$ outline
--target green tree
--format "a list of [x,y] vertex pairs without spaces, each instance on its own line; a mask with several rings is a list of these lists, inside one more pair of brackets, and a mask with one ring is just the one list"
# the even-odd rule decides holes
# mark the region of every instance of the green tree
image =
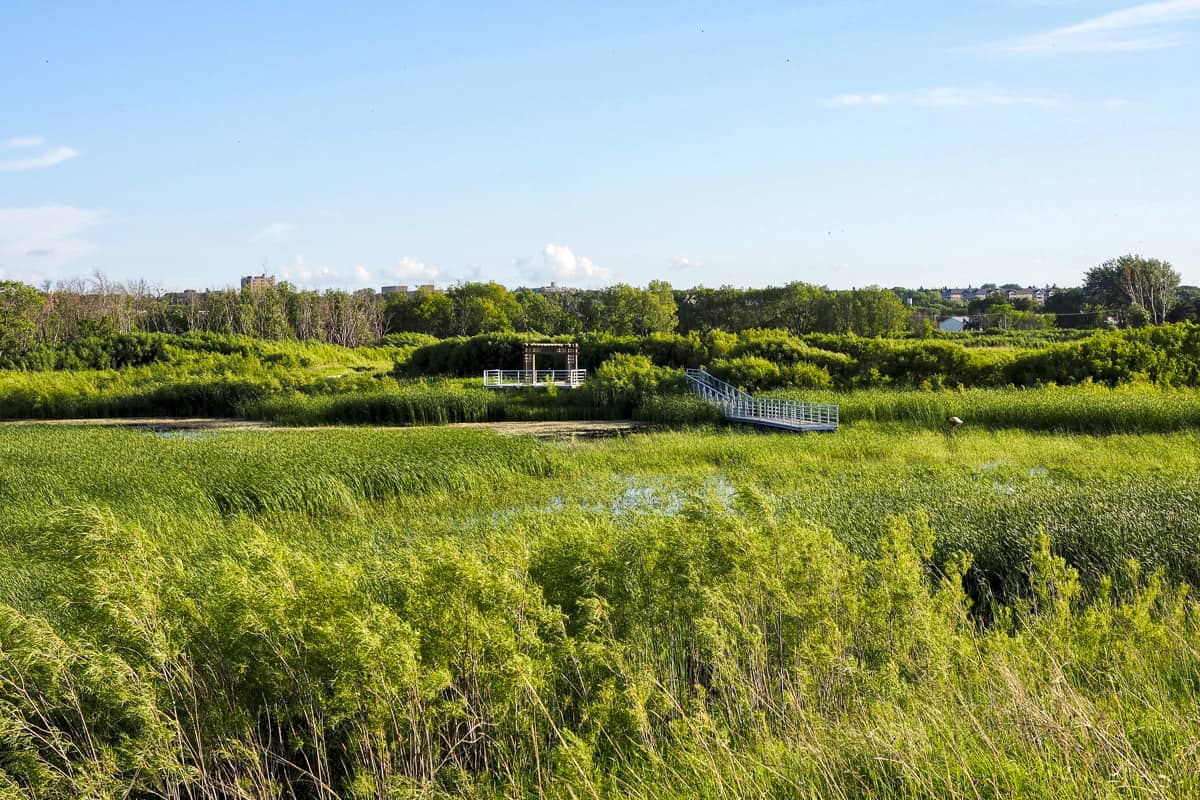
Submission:
[[541,293],[528,288],[522,288],[512,293],[520,308],[520,313],[516,327],[523,332],[536,332],[548,335],[555,335],[575,332],[579,327],[577,318],[566,313],[562,304]]
[[1168,316],[1168,321],[1173,322],[1191,321],[1200,324],[1200,287],[1190,286],[1181,286],[1176,293],[1176,301]]
[[1083,288],[1058,289],[1046,299],[1044,307],[1045,312],[1055,314],[1057,326],[1063,328],[1090,329],[1104,327],[1105,315],[1104,308],[1100,305],[1090,301],[1088,292]]
[[[1169,262],[1128,254],[1091,268],[1086,274],[1084,287],[1092,301],[1113,310],[1122,322],[1128,322],[1131,317],[1153,324],[1165,322],[1175,299],[1181,278]],[[1140,308],[1141,312],[1131,316],[1131,309]]]
[[678,309],[674,293],[669,283],[662,281],[652,281],[647,289],[641,289],[625,284],[618,284],[600,291],[588,299],[585,310],[586,317],[591,329],[616,335],[640,335],[674,331],[678,323]]
[[495,282],[482,283],[465,283],[454,287],[446,294],[453,300],[457,333],[463,335],[472,335],[484,333],[512,331],[522,316],[521,306],[505,287]]
[[823,332],[846,333],[875,337],[896,335],[907,329],[910,313],[901,300],[892,292],[877,286],[829,293],[823,302],[820,317],[820,328]]
[[36,316],[43,305],[43,296],[36,289],[20,282],[8,281],[0,281],[0,366],[17,366],[24,355],[36,342],[38,331]]
[[644,296],[643,311],[634,332],[644,335],[652,333],[672,333],[678,325],[678,309],[670,283],[665,281],[650,281]]
[[1128,308],[1128,298],[1122,287],[1122,270],[1114,259],[1087,270],[1083,288],[1087,295],[1089,301],[1118,313],[1123,318],[1124,311]]
[[1176,298],[1176,291],[1180,284],[1180,275],[1174,270],[1169,262],[1130,254],[1119,258],[1117,262],[1121,269],[1122,287],[1131,305],[1142,308],[1148,314],[1151,324],[1161,324],[1167,321],[1167,315]]

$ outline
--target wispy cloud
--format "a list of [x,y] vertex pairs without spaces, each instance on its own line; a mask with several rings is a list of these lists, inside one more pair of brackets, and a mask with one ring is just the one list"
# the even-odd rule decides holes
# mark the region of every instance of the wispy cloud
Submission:
[[0,265],[11,275],[19,279],[33,281],[40,277],[50,277],[54,271],[92,252],[95,246],[83,237],[84,232],[102,218],[99,211],[59,205],[49,205],[40,207],[12,208],[0,208]]
[[285,242],[298,230],[298,226],[292,223],[280,222],[274,222],[261,229],[251,237],[251,242]]
[[78,151],[73,148],[64,146],[52,147],[47,146],[44,139],[40,137],[25,136],[10,138],[0,143],[0,172],[45,168],[59,164],[79,155]]
[[1061,105],[1060,99],[1049,95],[1019,94],[1001,90],[951,87],[940,87],[914,92],[890,93],[850,94],[830,98],[826,103],[838,107],[861,107],[894,105],[924,107],[947,108],[993,106],[1027,106],[1049,108]]
[[1181,25],[1200,19],[1200,0],[1160,0],[1132,6],[1091,18],[1079,23],[992,44],[984,48],[990,51],[1019,54],[1049,54],[1131,52],[1176,47],[1184,44],[1185,38]]
[[858,106],[881,105],[888,104],[893,102],[893,95],[878,94],[853,94],[843,95],[832,98],[828,101],[830,105],[839,106]]

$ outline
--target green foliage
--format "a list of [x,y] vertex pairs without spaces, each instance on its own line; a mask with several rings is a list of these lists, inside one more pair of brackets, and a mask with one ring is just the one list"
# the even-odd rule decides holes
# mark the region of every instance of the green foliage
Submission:
[[668,370],[657,367],[646,356],[617,353],[596,368],[590,382],[593,393],[600,401],[626,407],[632,407],[647,398],[658,393],[669,383],[681,384],[681,377]]
[[[1107,332],[1023,349],[967,347],[949,339],[899,340],[827,335],[795,338],[780,330],[637,337],[582,336],[581,360],[593,377],[582,389],[484,392],[477,377],[484,368],[520,365],[522,346],[533,335],[512,333],[444,340],[412,347],[422,339],[400,338],[384,348],[353,348],[212,334],[177,336],[132,334],[80,340],[43,355],[73,369],[0,371],[0,418],[53,418],[124,416],[203,416],[244,417],[296,424],[432,424],[469,421],[626,418],[655,395],[687,392],[681,369],[700,365],[746,389],[841,403],[843,421],[920,418],[932,424],[964,408],[977,424],[1090,431],[1183,429],[1197,424],[1187,389],[1200,386],[1200,326],[1183,323]],[[995,392],[915,393],[907,390],[964,389],[997,387]],[[435,373],[461,373],[471,377],[457,380],[418,377]],[[1020,392],[999,387],[1047,388],[1046,392]],[[1082,386],[1079,392],[1057,392],[1052,386]],[[876,394],[865,389],[904,390]],[[1130,390],[1104,392],[1101,386]]]
[[544,443],[471,431],[261,431],[178,437],[98,429],[15,428],[0,442],[0,793],[15,797],[666,797],[777,796],[906,798],[1196,796],[1200,611],[1187,589],[1200,583],[1197,437],[1102,437],[877,430],[868,426],[827,437],[667,434],[593,443]]
[[719,359],[713,362],[711,372],[718,377],[751,393],[766,389],[785,387],[809,389],[829,389],[832,385],[832,378],[822,367],[808,363],[797,363],[780,366],[763,358],[752,356],[744,356],[731,359]]
[[8,369],[23,366],[27,363],[27,354],[35,346],[37,339],[37,327],[34,321],[34,316],[43,303],[41,296],[36,290],[19,282],[9,281],[0,281],[0,368]]
[[[1072,387],[936,390],[880,388],[838,392],[807,391],[802,397],[815,402],[833,402],[839,405],[842,425],[853,425],[863,422],[893,422],[918,425],[927,429],[942,428],[949,417],[957,416],[979,427],[1106,434],[1126,432],[1159,433],[1190,430],[1200,427],[1200,390],[1162,390],[1145,384],[1113,388],[1086,382]],[[780,389],[765,395],[796,399],[796,391]]]
[[1159,324],[1166,321],[1180,284],[1180,276],[1168,262],[1132,254],[1128,254],[1094,267],[1086,273],[1084,290],[1093,301],[1118,312],[1130,325]]

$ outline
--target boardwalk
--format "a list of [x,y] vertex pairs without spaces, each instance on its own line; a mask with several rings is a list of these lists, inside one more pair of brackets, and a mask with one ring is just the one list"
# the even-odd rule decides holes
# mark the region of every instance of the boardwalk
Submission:
[[719,379],[702,369],[687,369],[687,379],[700,398],[720,406],[727,420],[796,432],[819,431],[837,431],[839,423],[839,409],[837,405],[778,399],[758,399],[730,384]]
[[578,388],[586,378],[586,369],[571,369],[569,370],[485,370],[483,387],[496,389],[503,388],[543,388],[551,384],[563,388]]

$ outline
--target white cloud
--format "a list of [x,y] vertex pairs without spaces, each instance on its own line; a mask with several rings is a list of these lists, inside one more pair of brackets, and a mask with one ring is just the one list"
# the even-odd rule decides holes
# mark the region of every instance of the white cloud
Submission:
[[292,223],[280,222],[275,222],[266,226],[257,232],[251,239],[252,242],[284,242],[288,240],[294,232],[298,231],[298,226]]
[[543,266],[539,273],[558,281],[566,281],[580,284],[593,282],[611,277],[610,271],[595,264],[588,258],[574,253],[569,247],[548,242],[543,249]]
[[678,271],[686,271],[700,268],[703,264],[683,256],[677,256],[671,259],[671,269]]
[[940,87],[913,92],[890,94],[881,93],[844,95],[832,98],[828,101],[829,105],[844,107],[893,105],[950,108],[954,107],[1015,106],[1029,106],[1047,108],[1058,106],[1061,102],[1058,98],[1047,95],[1019,94],[995,89]]
[[388,280],[406,284],[434,283],[441,275],[440,270],[414,257],[403,256],[395,264],[383,271]]
[[439,274],[438,270],[415,258],[405,257],[400,259],[393,265],[377,271],[368,269],[362,265],[355,265],[347,268],[309,263],[302,255],[297,255],[293,260],[278,269],[279,277],[303,288],[314,288],[318,289],[337,288],[352,290],[363,288],[379,288],[375,282],[385,285],[396,283],[406,284],[433,283]]
[[999,52],[1032,54],[1067,53],[1131,52],[1181,46],[1185,40],[1177,24],[1200,19],[1200,0],[1160,0],[1129,7],[1091,18],[1082,22],[991,45],[987,49]]
[[[13,137],[0,143],[0,172],[35,169],[53,166],[78,156],[79,152],[72,148],[63,146],[46,148],[44,139],[40,137]],[[26,152],[37,149],[41,152]]]
[[279,276],[283,279],[304,288],[326,288],[345,285],[347,281],[347,274],[342,269],[321,265],[311,264],[301,255],[297,255],[292,261],[279,269]]
[[40,277],[48,277],[58,269],[92,252],[95,246],[82,237],[83,232],[98,221],[102,215],[98,211],[58,205],[40,207],[0,209],[0,269],[19,279],[30,280]]

